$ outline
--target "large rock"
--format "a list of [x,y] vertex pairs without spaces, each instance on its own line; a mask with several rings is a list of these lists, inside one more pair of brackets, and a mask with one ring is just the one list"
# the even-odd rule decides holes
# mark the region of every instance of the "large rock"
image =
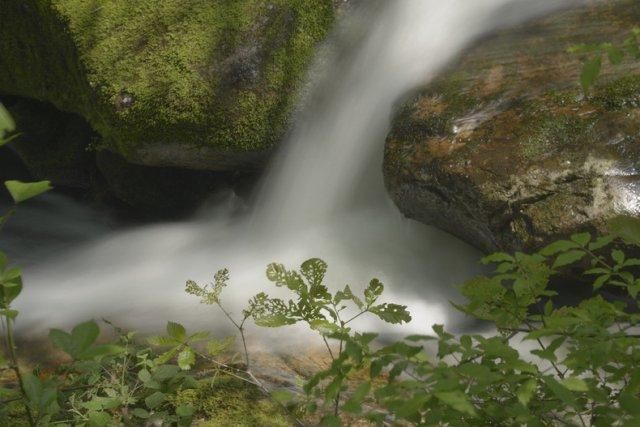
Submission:
[[640,2],[620,1],[564,12],[486,38],[467,52],[436,81],[409,98],[399,110],[386,144],[384,169],[386,184],[393,199],[405,215],[446,230],[486,251],[533,249],[564,235],[581,230],[603,231],[608,217],[620,214],[640,215],[640,80],[638,63],[630,60],[617,67],[606,66],[597,87],[585,99],[579,85],[581,57],[567,53],[567,48],[578,43],[624,40],[640,19]]
[[218,170],[245,168],[261,163],[282,135],[297,92],[316,45],[324,36],[333,19],[334,7],[332,0],[191,0],[82,1],[78,0],[25,0],[3,2],[0,8],[0,93],[50,102],[61,110],[81,115],[101,137],[102,147],[117,153],[129,161],[149,166]]

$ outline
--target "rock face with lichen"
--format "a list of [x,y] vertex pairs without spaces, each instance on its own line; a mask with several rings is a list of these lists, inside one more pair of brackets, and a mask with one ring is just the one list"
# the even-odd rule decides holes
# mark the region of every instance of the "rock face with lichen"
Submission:
[[332,0],[243,0],[225,1],[195,0],[186,2],[175,0],[97,1],[75,0],[26,0],[3,2],[0,29],[0,93],[53,103],[58,109],[82,116],[100,136],[99,147],[119,154],[130,162],[148,166],[214,170],[246,168],[261,163],[282,135],[297,92],[316,45],[324,37],[333,19],[334,7]]
[[606,66],[597,85],[585,98],[579,84],[581,58],[567,53],[567,48],[578,43],[623,40],[640,20],[640,2],[624,0],[563,12],[486,38],[468,51],[437,80],[408,99],[399,109],[386,143],[384,169],[386,185],[393,199],[405,215],[443,229],[486,251],[533,249],[567,234],[582,230],[602,231],[608,218],[620,214],[640,215],[640,65],[630,60],[617,67]]

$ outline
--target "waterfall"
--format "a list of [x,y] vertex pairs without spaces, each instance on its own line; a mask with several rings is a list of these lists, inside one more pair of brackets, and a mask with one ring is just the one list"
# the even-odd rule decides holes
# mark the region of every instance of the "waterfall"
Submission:
[[[21,312],[18,326],[28,328],[68,326],[76,321],[104,317],[140,329],[160,329],[167,319],[193,326],[219,329],[224,323],[216,318],[213,308],[200,306],[197,300],[183,293],[185,280],[210,281],[218,268],[229,267],[232,283],[222,296],[231,310],[238,313],[251,295],[261,291],[277,293],[263,275],[268,262],[279,261],[292,268],[308,257],[320,257],[329,262],[329,287],[351,285],[355,290],[363,288],[371,277],[379,277],[387,286],[387,300],[407,304],[414,317],[413,326],[402,330],[425,332],[433,322],[452,322],[448,300],[456,297],[455,285],[477,271],[478,252],[445,233],[403,218],[385,195],[381,172],[382,152],[394,104],[411,89],[430,80],[474,40],[489,31],[573,3],[568,0],[525,1],[509,0],[397,0],[364,2],[337,28],[331,48],[318,60],[305,101],[288,136],[265,177],[248,215],[238,215],[233,196],[191,221],[141,227],[105,234],[89,243],[62,250],[45,261],[32,263],[24,272],[25,289],[16,305]],[[53,210],[48,213],[52,228],[68,221]],[[379,324],[361,324],[362,328],[379,329]]]

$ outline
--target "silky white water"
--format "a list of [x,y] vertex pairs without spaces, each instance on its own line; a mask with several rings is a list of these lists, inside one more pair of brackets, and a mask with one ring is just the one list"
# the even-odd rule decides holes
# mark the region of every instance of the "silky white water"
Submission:
[[[329,263],[328,285],[334,290],[347,284],[361,290],[371,277],[378,277],[388,286],[384,300],[407,304],[415,320],[403,332],[428,332],[430,323],[454,322],[448,300],[458,297],[454,286],[477,271],[478,253],[449,235],[403,218],[385,194],[381,172],[382,152],[394,104],[410,90],[430,80],[474,39],[493,29],[572,3],[567,0],[526,1],[506,0],[395,0],[365,2],[337,28],[334,40],[318,60],[311,77],[305,101],[287,138],[266,174],[254,202],[245,208],[232,194],[221,198],[191,221],[134,228],[111,233],[107,223],[85,210],[70,216],[68,209],[59,210],[61,201],[53,196],[36,205],[47,210],[43,229],[87,225],[85,243],[44,246],[37,256],[23,259],[27,266],[24,272],[25,290],[15,304],[21,312],[18,324],[23,330],[65,326],[91,318],[108,318],[122,325],[148,330],[162,328],[167,319],[216,330],[226,327],[214,308],[201,306],[196,299],[183,293],[186,279],[209,282],[218,268],[229,267],[232,281],[222,300],[236,314],[256,292],[278,293],[264,275],[266,265],[275,260],[293,268],[309,257],[321,257]],[[362,322],[360,328],[379,331],[381,324]],[[278,339],[299,339],[299,335],[279,333]],[[258,341],[267,332],[255,329],[252,337]],[[23,221],[39,214],[26,210]]]

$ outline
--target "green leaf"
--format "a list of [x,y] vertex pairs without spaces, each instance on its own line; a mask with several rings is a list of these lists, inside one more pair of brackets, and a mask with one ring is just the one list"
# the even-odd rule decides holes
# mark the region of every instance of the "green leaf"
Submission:
[[100,345],[93,345],[78,354],[78,360],[84,360],[101,359],[104,357],[117,355],[125,352],[125,348],[121,346],[113,344],[104,344]]
[[88,416],[89,422],[89,427],[107,427],[111,423],[112,419],[108,413],[100,411],[93,412],[89,412]]
[[92,320],[77,325],[72,329],[71,338],[75,351],[79,353],[85,350],[94,343],[99,336],[100,330],[96,322]]
[[19,181],[12,180],[10,181],[5,181],[5,186],[16,203],[20,203],[30,199],[52,189],[50,181],[45,181],[26,183]]
[[583,233],[575,234],[571,236],[571,240],[579,245],[584,247],[585,246],[590,242],[591,238],[591,234],[587,232]]
[[516,393],[518,400],[523,406],[527,407],[531,400],[537,388],[537,382],[534,378],[526,381],[521,385]]
[[147,337],[147,342],[152,345],[161,347],[172,346],[180,345],[182,343],[174,338],[166,336],[152,336],[148,338]]
[[54,346],[73,356],[71,353],[73,350],[72,340],[71,335],[61,330],[57,329],[51,329],[49,332],[49,337],[51,341]]
[[597,79],[600,74],[601,68],[601,58],[602,57],[598,56],[586,62],[583,67],[580,78],[583,89],[586,93],[591,88]]
[[312,258],[302,263],[300,271],[307,280],[310,285],[315,286],[320,285],[323,280],[327,270],[327,264],[322,260],[318,258]]
[[552,393],[565,404],[573,407],[576,403],[575,401],[575,397],[572,392],[565,387],[553,378],[549,377],[544,377],[544,382],[549,388]]
[[514,257],[506,253],[500,252],[496,252],[498,253],[493,253],[481,259],[481,264],[502,263],[502,262],[513,263],[514,261]]
[[207,343],[207,349],[208,353],[212,356],[216,356],[221,354],[227,351],[234,345],[235,341],[235,337],[231,336],[220,340],[213,339]]
[[[0,287],[0,308],[9,308],[10,304],[19,296],[23,288],[22,283],[22,279],[20,276],[20,269],[12,269],[3,275],[2,284]],[[17,273],[19,277],[12,277]],[[7,280],[8,276],[14,278]]]
[[1,139],[8,133],[15,130],[15,123],[11,116],[4,106],[0,102],[0,146],[4,145]]
[[406,306],[395,304],[385,303],[380,305],[372,307],[370,310],[370,312],[378,316],[382,320],[388,323],[394,324],[398,324],[407,323],[411,321],[411,316]]
[[145,398],[145,402],[146,406],[150,409],[154,409],[160,406],[165,400],[165,394],[161,392],[155,392],[149,396]]
[[545,256],[549,256],[554,255],[560,252],[564,252],[570,249],[575,249],[580,248],[578,244],[572,241],[564,240],[560,240],[550,244],[541,250],[540,249],[540,254]]
[[601,288],[610,278],[611,276],[608,274],[598,277],[594,282],[593,285],[593,290],[597,290]]
[[589,244],[588,249],[592,251],[595,251],[610,244],[614,239],[614,237],[610,235],[608,236],[604,236],[600,237],[593,242]]
[[180,370],[179,366],[171,365],[160,365],[154,370],[152,374],[154,379],[160,381],[164,381],[172,378],[176,376]]
[[384,290],[384,286],[379,280],[374,278],[370,281],[369,285],[364,292],[365,302],[367,306],[371,306],[378,298],[382,294]]
[[192,406],[188,405],[181,405],[176,408],[176,414],[180,417],[185,418],[193,416],[197,409]]
[[146,419],[150,417],[150,413],[144,409],[140,408],[134,408],[131,412],[133,416],[138,417],[136,418]]
[[173,338],[181,342],[184,342],[186,338],[186,330],[181,324],[173,322],[167,322],[166,330],[168,335]]
[[178,365],[182,370],[189,370],[194,363],[196,358],[194,353],[191,348],[187,347],[180,352],[177,359]]
[[579,392],[585,392],[589,391],[589,387],[585,381],[577,377],[569,377],[562,380],[561,383],[563,386],[569,390]]
[[568,265],[572,264],[582,259],[586,254],[584,251],[578,250],[570,250],[572,251],[562,253],[558,255],[554,263],[552,268],[555,269]]
[[476,416],[476,412],[475,408],[469,400],[467,396],[464,392],[457,390],[453,391],[441,392],[434,393],[435,397],[447,405],[456,410],[474,417]]

